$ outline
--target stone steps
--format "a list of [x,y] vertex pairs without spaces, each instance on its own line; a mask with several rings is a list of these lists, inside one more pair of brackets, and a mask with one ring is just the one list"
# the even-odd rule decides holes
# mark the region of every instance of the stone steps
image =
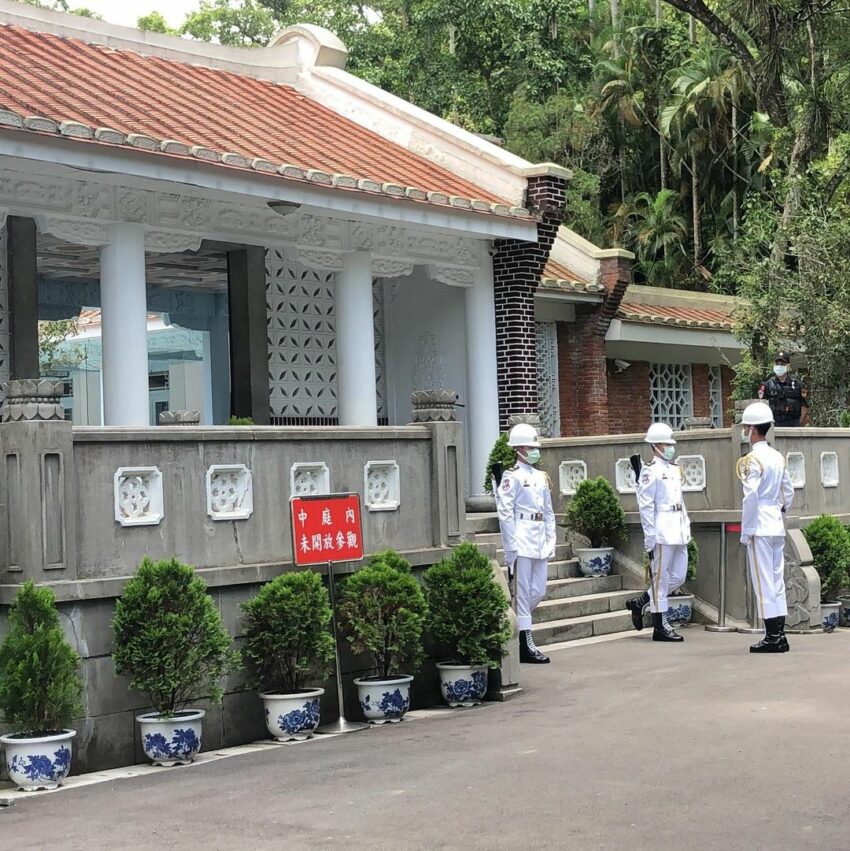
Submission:
[[630,613],[623,608],[618,611],[611,611],[595,614],[536,623],[531,627],[535,643],[543,649],[549,644],[630,631],[632,627]]
[[551,600],[622,591],[622,577],[617,575],[611,575],[606,577],[570,577],[562,579],[552,579],[547,584],[547,593],[546,600]]
[[541,602],[534,613],[534,624],[540,623],[573,619],[581,617],[622,611],[626,600],[633,596],[633,591],[615,591],[564,598],[558,598]]
[[[555,560],[548,562],[547,571],[547,583],[559,580],[568,579],[579,579],[584,578],[581,573],[577,559],[572,558],[555,561]],[[503,567],[505,574],[507,574],[507,568]]]

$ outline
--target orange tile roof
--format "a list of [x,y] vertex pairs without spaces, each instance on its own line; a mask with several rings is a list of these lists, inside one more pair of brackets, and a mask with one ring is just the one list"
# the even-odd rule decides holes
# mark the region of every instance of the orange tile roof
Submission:
[[629,302],[621,304],[617,316],[621,320],[645,323],[672,325],[683,327],[728,330],[733,330],[733,321],[732,310],[709,310],[692,307],[681,307],[661,305],[654,305]]
[[520,216],[528,214],[441,167],[394,144],[299,93],[294,87],[207,67],[170,60],[0,24],[0,111],[0,124],[34,132],[59,133],[76,141],[130,145],[158,156],[192,157],[237,168],[248,168],[337,188],[360,190],[491,213]]
[[604,286],[595,282],[584,281],[569,269],[553,260],[549,259],[546,264],[541,279],[541,285],[547,289],[557,289],[572,293],[596,294],[604,292]]

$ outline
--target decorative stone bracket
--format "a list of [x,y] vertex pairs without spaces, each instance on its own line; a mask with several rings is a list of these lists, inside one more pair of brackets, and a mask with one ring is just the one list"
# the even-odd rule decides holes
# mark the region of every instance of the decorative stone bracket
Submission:
[[439,422],[452,422],[456,420],[455,411],[458,395],[454,390],[426,390],[416,391],[411,394],[412,412],[412,423]]
[[0,412],[1,422],[65,420],[65,413],[60,401],[63,383],[45,379],[21,379],[3,383],[2,387],[4,399]]

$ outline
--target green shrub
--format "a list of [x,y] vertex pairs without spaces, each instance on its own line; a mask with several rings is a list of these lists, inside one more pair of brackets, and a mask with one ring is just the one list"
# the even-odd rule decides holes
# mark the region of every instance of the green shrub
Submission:
[[514,466],[517,461],[517,456],[515,451],[512,447],[508,446],[508,433],[502,433],[495,443],[491,451],[488,459],[484,482],[485,492],[492,493],[492,468],[495,463],[500,463],[505,470]]
[[78,672],[79,656],[65,639],[59,623],[53,591],[48,588],[36,586],[29,580],[18,591],[8,613],[9,633],[0,645],[0,711],[6,723],[22,733],[40,735],[63,730],[82,712],[82,682]]
[[686,582],[692,582],[696,579],[699,563],[700,555],[699,548],[694,538],[692,538],[688,545],[687,551],[688,553],[688,561],[686,577]]
[[406,665],[413,671],[418,670],[422,657],[422,633],[427,611],[427,605],[421,588],[411,573],[393,565],[395,553],[390,558],[386,552],[372,557],[369,562],[346,580],[342,589],[339,610],[340,625],[355,653],[368,653],[377,674],[383,678],[399,674]]
[[493,668],[498,667],[511,633],[507,613],[509,602],[504,592],[494,579],[489,559],[473,543],[463,543],[456,548],[450,557],[431,567],[423,575],[429,611],[429,626],[436,641],[450,650],[452,661],[470,665],[487,665]]
[[195,697],[207,696],[214,702],[219,702],[223,694],[220,680],[236,663],[239,656],[230,650],[231,639],[223,627],[220,614],[203,581],[190,566],[182,564],[173,558],[155,563],[145,556],[136,574],[127,584],[117,604],[112,624],[115,636],[113,659],[117,672],[129,676],[131,686],[147,695],[153,708],[163,717],[171,716]]
[[609,547],[626,538],[628,533],[625,521],[625,515],[618,498],[609,482],[603,477],[581,481],[570,501],[566,513],[567,527],[570,532],[588,537],[591,548]]
[[304,689],[310,675],[322,680],[330,673],[334,652],[333,638],[329,626],[332,614],[328,599],[328,593],[319,574],[309,571],[282,574],[262,587],[255,597],[243,604],[244,641],[243,658],[253,684],[262,692],[292,694]]
[[251,426],[255,424],[251,417],[243,417],[231,416],[228,421],[227,425],[232,426]]
[[850,410],[843,410],[839,412],[838,419],[838,423],[839,427],[844,428],[850,428]]
[[811,550],[815,567],[821,579],[821,597],[824,602],[831,599],[850,585],[850,534],[837,518],[829,515],[821,515],[809,524],[804,530],[804,534]]

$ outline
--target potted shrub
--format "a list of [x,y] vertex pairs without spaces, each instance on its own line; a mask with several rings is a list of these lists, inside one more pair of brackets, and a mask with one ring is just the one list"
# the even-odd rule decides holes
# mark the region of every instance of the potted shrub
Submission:
[[822,624],[825,631],[832,632],[838,624],[840,605],[837,598],[838,594],[850,585],[848,574],[850,570],[850,534],[837,518],[830,515],[822,515],[813,521],[805,528],[804,533],[812,554],[814,566],[820,576],[821,584],[821,604]]
[[625,514],[611,485],[604,477],[581,481],[570,501],[566,513],[566,524],[569,532],[588,538],[590,546],[586,548],[575,548],[574,552],[578,558],[581,571],[585,576],[608,576],[613,562],[613,545],[627,537]]
[[341,595],[339,609],[340,625],[355,653],[368,653],[375,675],[354,680],[364,715],[369,723],[399,722],[410,707],[410,686],[414,676],[401,672],[405,669],[416,671],[422,659],[422,632],[428,608],[421,588],[411,573],[409,563],[392,551],[375,554],[365,566],[346,579]]
[[255,597],[243,604],[243,658],[251,680],[259,689],[264,705],[266,724],[270,734],[280,741],[302,740],[312,737],[320,719],[320,699],[324,692],[323,688],[307,688],[309,679],[323,679],[330,673],[334,652],[333,638],[329,626],[332,614],[327,591],[319,574],[311,571],[282,574],[262,587]]
[[494,580],[490,560],[473,543],[463,543],[456,548],[450,557],[431,567],[423,575],[429,614],[428,624],[436,641],[448,650],[449,661],[437,664],[444,701],[453,707],[481,704],[487,690],[488,669],[498,667],[510,636],[510,627],[507,613],[509,602],[501,587]]
[[154,711],[136,717],[141,727],[144,751],[155,765],[168,766],[192,762],[201,747],[204,710],[184,710],[191,699],[206,695],[213,702],[220,702],[223,694],[221,679],[236,663],[237,655],[231,651],[231,639],[223,627],[220,613],[201,578],[196,575],[192,567],[171,559],[154,562],[145,556],[136,574],[126,585],[117,603],[112,625],[115,636],[114,663],[118,674],[129,675],[131,686],[147,695]]
[[495,464],[501,465],[502,469],[506,470],[515,465],[517,461],[516,450],[508,445],[508,433],[502,433],[496,441],[490,453],[487,464],[484,481],[484,487],[487,494],[492,493],[492,484],[493,468]]
[[67,727],[81,712],[82,681],[78,673],[79,657],[64,637],[59,621],[53,591],[28,581],[18,591],[8,613],[9,632],[0,646],[0,712],[5,722],[19,731],[0,737],[0,742],[5,746],[7,770],[10,778],[22,791],[58,788],[70,772],[72,741],[77,732]]

